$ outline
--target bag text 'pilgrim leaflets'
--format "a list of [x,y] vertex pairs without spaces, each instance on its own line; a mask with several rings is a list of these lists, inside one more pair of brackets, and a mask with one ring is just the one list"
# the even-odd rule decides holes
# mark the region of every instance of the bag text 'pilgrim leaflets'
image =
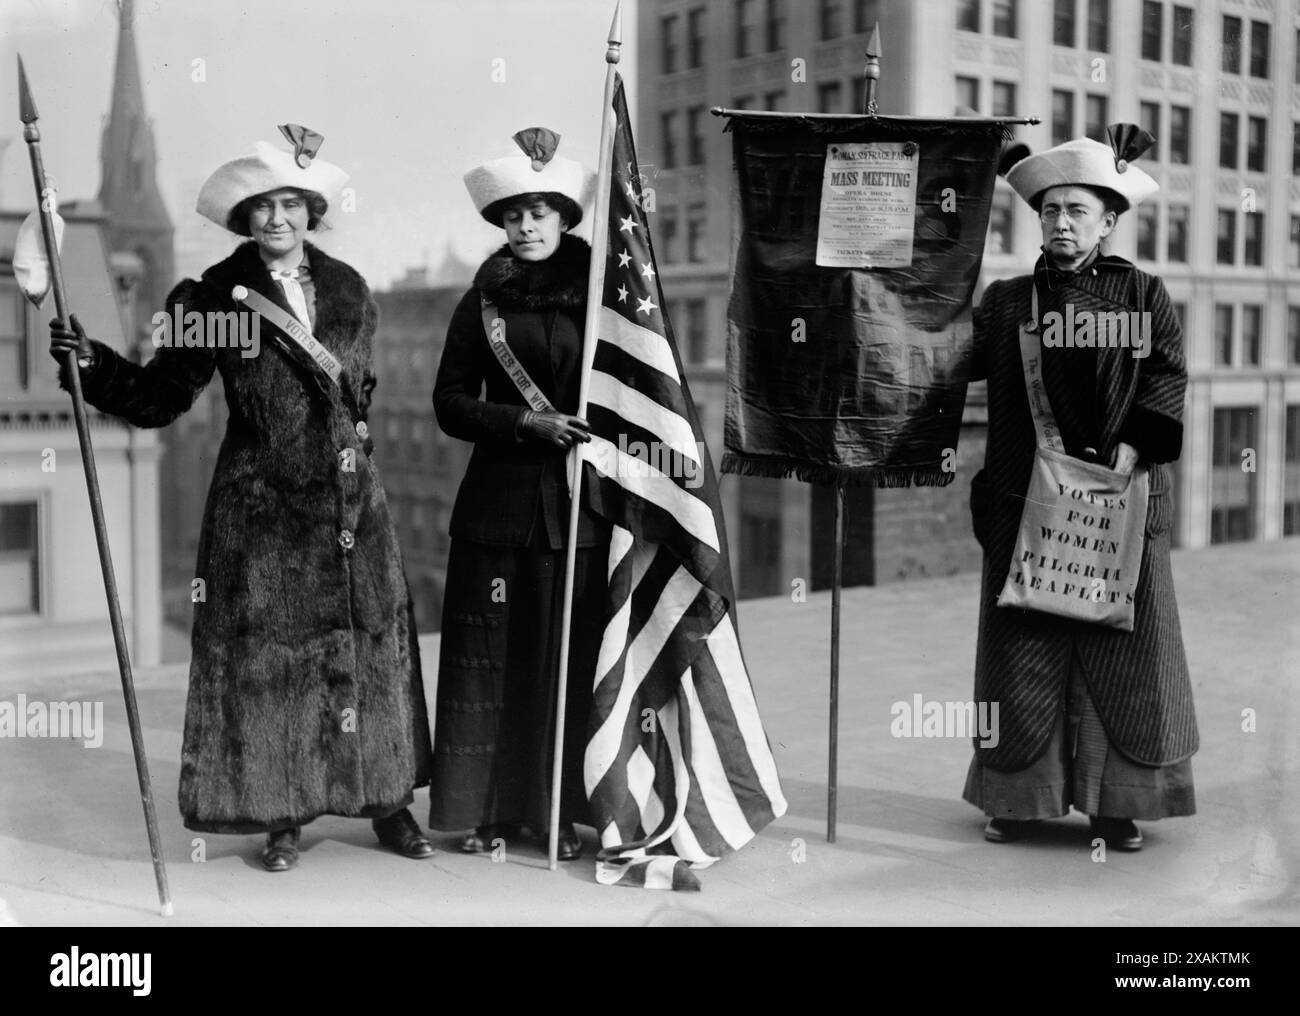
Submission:
[[817,242],[816,265],[827,267],[870,268],[908,267],[912,262],[919,154],[919,146],[913,142],[867,142],[828,144],[825,162]]

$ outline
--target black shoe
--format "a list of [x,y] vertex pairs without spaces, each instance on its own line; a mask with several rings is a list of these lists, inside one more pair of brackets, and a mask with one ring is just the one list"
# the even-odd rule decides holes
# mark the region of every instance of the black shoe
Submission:
[[564,823],[559,826],[557,841],[557,859],[561,861],[573,860],[579,858],[583,851],[583,844],[573,825],[569,823]]
[[1143,835],[1131,819],[1121,818],[1111,818],[1090,816],[1090,823],[1093,836],[1100,838],[1112,849],[1129,852],[1136,852],[1142,848],[1144,841]]
[[432,856],[435,852],[433,845],[422,833],[419,826],[406,808],[382,819],[373,820],[372,825],[380,842],[407,858],[424,859]]
[[1026,837],[1039,820],[1017,820],[1001,818],[991,818],[984,830],[984,836],[987,841],[995,843],[1003,843],[1015,841]]
[[515,837],[518,832],[517,827],[507,824],[491,824],[482,826],[464,835],[457,846],[460,851],[466,853],[485,853],[493,850],[493,842],[497,839],[507,840]]
[[265,870],[272,872],[281,872],[290,870],[297,866],[299,856],[297,845],[300,835],[300,829],[296,827],[268,833],[267,842],[261,858]]

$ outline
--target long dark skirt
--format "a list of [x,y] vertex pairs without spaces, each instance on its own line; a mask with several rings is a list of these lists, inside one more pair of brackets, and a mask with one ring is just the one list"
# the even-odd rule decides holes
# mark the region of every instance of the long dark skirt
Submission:
[[[542,547],[506,548],[453,540],[450,550],[441,639],[429,826],[439,830],[457,830],[494,823],[520,823],[542,833],[548,826],[565,554]],[[603,625],[608,545],[577,550],[561,799],[561,821],[590,824],[582,772],[595,669]]]

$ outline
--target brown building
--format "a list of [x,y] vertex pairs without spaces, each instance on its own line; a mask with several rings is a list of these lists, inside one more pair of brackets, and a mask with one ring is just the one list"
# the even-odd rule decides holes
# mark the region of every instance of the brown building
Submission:
[[448,530],[451,508],[473,446],[445,435],[435,422],[432,401],[434,381],[451,315],[465,291],[466,285],[423,286],[410,281],[427,281],[429,276],[418,272],[408,277],[408,284],[374,294],[380,309],[380,323],[374,346],[374,363],[377,380],[369,419],[375,447],[374,455],[397,529],[420,632],[439,631],[449,542]]
[[[655,234],[661,277],[711,449],[720,456],[725,398],[726,307],[733,240],[731,139],[709,113],[710,106],[837,113],[861,111],[865,43],[878,21],[884,48],[878,102],[881,113],[947,116],[962,105],[986,115],[1038,116],[1042,121],[1019,135],[1036,151],[1118,121],[1143,122],[1160,140],[1143,163],[1163,187],[1158,197],[1121,221],[1113,251],[1162,276],[1186,323],[1190,380],[1183,457],[1177,471],[1177,542],[1184,546],[1300,533],[1300,3],[1291,0],[737,0],[643,0],[638,9],[637,152],[656,193]],[[945,488],[851,491],[845,582],[879,582],[972,569],[980,562],[965,509],[970,479],[983,459],[983,385],[969,392],[954,484]],[[817,587],[829,576],[830,497],[825,489],[800,483],[728,476],[721,483],[741,595],[788,593],[793,579],[809,576]],[[984,280],[1025,273],[1038,255],[1038,222],[1000,181],[986,249]]]

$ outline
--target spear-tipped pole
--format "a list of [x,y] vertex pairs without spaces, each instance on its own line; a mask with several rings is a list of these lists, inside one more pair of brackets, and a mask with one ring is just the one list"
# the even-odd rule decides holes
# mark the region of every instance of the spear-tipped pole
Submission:
[[862,114],[873,116],[877,115],[876,91],[881,72],[880,65],[881,45],[878,21],[874,26],[866,50],[866,64],[864,70],[865,83]]
[[[160,904],[163,916],[172,916],[172,909],[135,694],[131,666],[114,573],[92,443],[75,349],[65,355],[63,365],[70,389],[109,614],[112,629]],[[45,250],[48,259],[57,316],[64,321],[70,319],[54,225],[54,197],[46,179],[40,147],[40,132],[37,126],[38,116],[22,60],[18,57],[20,119],[24,125],[23,136],[28,148],[38,204]]]
[[[621,0],[617,1],[610,29],[606,54],[607,71],[603,95],[602,124],[591,246],[592,250],[583,341],[583,358],[577,414],[585,415],[604,283],[604,272],[608,241],[608,212],[612,163],[612,106],[615,88],[616,66],[621,57],[622,33]],[[552,773],[548,852],[549,869],[558,868],[558,839],[565,725],[577,535],[583,474],[584,442],[574,442],[569,461],[571,498],[562,607],[554,752]]]

